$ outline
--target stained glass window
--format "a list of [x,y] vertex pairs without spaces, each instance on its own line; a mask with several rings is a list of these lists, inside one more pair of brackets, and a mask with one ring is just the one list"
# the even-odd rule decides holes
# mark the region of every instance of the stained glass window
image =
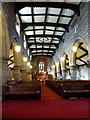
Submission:
[[44,71],[44,62],[40,62],[39,65],[39,71]]

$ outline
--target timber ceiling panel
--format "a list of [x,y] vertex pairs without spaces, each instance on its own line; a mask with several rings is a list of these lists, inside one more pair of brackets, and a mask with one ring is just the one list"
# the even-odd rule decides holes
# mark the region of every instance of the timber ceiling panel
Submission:
[[80,13],[79,9],[80,3],[79,5],[80,0],[78,3],[73,3],[78,1],[73,0],[72,4],[70,1],[71,0],[66,0],[66,3],[64,0],[61,2],[36,2],[16,3],[16,8],[15,10],[18,15],[21,22],[21,30],[25,35],[28,45],[28,46],[30,49],[30,54],[34,55],[32,56],[41,55],[47,55],[52,56],[55,54],[55,50],[57,49],[59,44],[62,39],[62,38],[65,33],[65,32],[69,32],[69,26],[72,20],[76,13],[78,16]]

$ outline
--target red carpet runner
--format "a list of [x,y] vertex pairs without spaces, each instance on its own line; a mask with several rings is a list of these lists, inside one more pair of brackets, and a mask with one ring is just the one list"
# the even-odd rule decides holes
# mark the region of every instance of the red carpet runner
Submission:
[[43,100],[47,100],[60,99],[61,97],[56,94],[56,93],[52,91],[47,87],[44,85],[42,85],[42,89],[41,92],[42,90],[41,99]]
[[[68,120],[72,120],[73,119],[71,118],[76,118],[75,120],[78,118],[88,118],[88,101],[90,101],[90,98],[89,100],[87,99],[78,99],[74,100],[76,99],[70,100],[64,100],[51,91],[50,89],[45,86],[42,86],[42,99],[40,100],[25,100],[9,101],[3,101],[2,108],[3,114],[3,118],[16,118],[15,120],[19,118],[61,118],[60,120],[64,120],[62,118],[70,118],[72,119],[68,119]],[[80,120],[84,120],[82,119],[77,119]]]

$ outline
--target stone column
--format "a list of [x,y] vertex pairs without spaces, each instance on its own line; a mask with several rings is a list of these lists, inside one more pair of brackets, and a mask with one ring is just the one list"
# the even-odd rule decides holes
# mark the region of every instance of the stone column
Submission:
[[66,77],[66,69],[64,67],[62,70],[62,79],[64,79],[65,81]]
[[27,72],[26,70],[27,77],[27,81],[30,81],[30,65],[27,65]]
[[2,85],[6,83],[7,81],[7,66],[9,54],[9,42],[8,29],[6,19],[4,13],[2,9],[2,3],[0,3],[0,85]]
[[14,57],[14,66],[15,70],[14,71],[14,80],[16,81],[20,81],[21,80],[20,77],[21,64],[21,52],[16,52],[15,50]]
[[63,55],[63,60],[61,61],[61,65],[62,75],[62,79],[66,79],[66,55],[67,54]]
[[70,70],[71,78],[72,80],[76,80],[76,66],[70,66]]
[[57,74],[57,79],[61,78],[60,77],[60,65],[59,60],[56,64],[56,68]]
[[70,63],[70,70],[71,78],[72,80],[76,80],[76,52],[71,52]]
[[26,81],[27,79],[27,61],[26,63],[23,59],[25,57],[22,57],[22,77],[22,81]]
[[55,65],[52,66],[53,75],[53,79],[55,79]]
[[90,63],[87,65],[88,69],[88,80],[90,80]]
[[32,74],[33,68],[30,68],[30,70],[29,79],[32,80]]
[[[2,58],[2,69],[0,69],[0,70],[2,70],[2,86],[4,83],[6,83],[8,75],[7,75],[7,70],[9,69],[7,68],[7,62],[8,62],[7,58]],[[0,82],[1,82],[1,81]],[[0,83],[1,84],[1,83]]]
[[60,72],[57,72],[57,79],[61,78],[60,77]]
[[12,80],[12,73],[11,68],[8,68],[7,73],[7,80]]
[[54,66],[53,71],[53,79],[56,79],[57,74],[56,71],[56,66]]

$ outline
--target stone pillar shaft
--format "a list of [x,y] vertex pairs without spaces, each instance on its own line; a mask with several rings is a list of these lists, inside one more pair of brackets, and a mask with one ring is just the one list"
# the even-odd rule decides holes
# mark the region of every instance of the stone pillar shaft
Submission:
[[66,79],[66,69],[62,69],[62,79]]
[[26,81],[27,79],[27,74],[26,70],[22,70],[22,81]]
[[60,72],[57,72],[57,79],[61,78],[60,77]]
[[20,67],[19,66],[15,66],[14,74],[14,78],[16,81],[20,81]]
[[70,70],[71,78],[72,80],[76,80],[76,66],[70,66]]
[[22,81],[26,81],[27,79],[27,62],[24,61],[22,57]]
[[[2,82],[2,85],[6,82],[7,78],[7,60],[6,60],[2,58],[2,70],[1,68],[2,72],[2,81],[1,80],[0,82]],[[0,83],[0,84],[1,84],[1,83]]]
[[15,50],[14,59],[14,68],[15,66],[14,74],[14,78],[16,81],[20,81],[20,76],[21,64],[21,52],[16,52]]

